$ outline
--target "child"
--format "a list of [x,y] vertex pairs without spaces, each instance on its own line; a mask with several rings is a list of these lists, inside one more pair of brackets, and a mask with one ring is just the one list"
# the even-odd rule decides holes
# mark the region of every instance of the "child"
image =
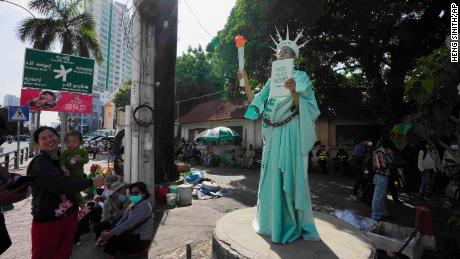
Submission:
[[[67,150],[63,152],[60,159],[61,167],[64,172],[69,176],[73,178],[85,178],[87,177],[84,172],[84,164],[88,163],[89,159],[88,154],[86,150],[79,147],[82,143],[82,136],[78,131],[74,131],[67,134],[64,139]],[[89,212],[87,208],[84,204],[83,199],[80,193],[76,193],[74,196],[76,201],[79,205],[80,209],[79,215],[79,219]],[[68,202],[67,197],[64,193],[61,197],[61,203],[65,205]]]

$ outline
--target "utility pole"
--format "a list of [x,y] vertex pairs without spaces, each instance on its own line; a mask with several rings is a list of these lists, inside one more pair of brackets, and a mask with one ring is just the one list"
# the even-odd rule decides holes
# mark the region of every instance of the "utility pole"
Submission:
[[[160,183],[172,179],[177,179],[178,174],[174,164],[174,123],[175,101],[175,68],[177,41],[177,18],[178,0],[136,0],[134,3],[136,7],[134,18],[134,45],[133,86],[131,92],[131,103],[133,114],[127,112],[125,116],[134,116],[139,120],[152,123],[141,126],[134,123],[126,126],[131,126],[131,182],[144,181],[151,187],[156,183]],[[147,106],[154,110],[153,114],[150,109],[139,109],[136,113],[136,108],[141,105]],[[146,145],[148,141],[153,140],[153,145]]]
[[[155,46],[155,33],[156,15],[158,11],[157,1],[153,0],[138,0],[134,2],[136,9],[134,19],[134,48],[133,85],[131,92],[131,100],[133,112],[141,105],[146,105],[150,107],[154,107],[154,87],[155,81],[154,74]],[[152,139],[154,132],[153,123],[141,126],[133,123],[131,132],[132,136],[131,165],[131,182],[142,181],[148,184],[151,189],[155,183],[154,172],[154,159],[153,152],[145,148],[145,143],[146,137]],[[154,122],[154,114],[140,110],[133,115],[140,120],[150,122]]]
[[175,180],[180,176],[174,164],[174,148],[175,142],[174,133],[175,111],[175,70],[177,51],[177,31],[178,9],[178,0],[159,1],[163,4],[160,13],[160,19],[156,28],[155,40],[156,44],[155,71],[155,75],[158,87],[155,87],[155,105],[154,109],[155,113],[155,119],[158,123],[154,123],[155,129],[154,153],[155,155],[155,178],[158,183]]

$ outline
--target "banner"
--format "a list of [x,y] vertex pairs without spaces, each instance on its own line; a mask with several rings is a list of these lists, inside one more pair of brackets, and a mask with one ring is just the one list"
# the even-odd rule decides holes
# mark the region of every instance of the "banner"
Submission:
[[45,90],[35,89],[31,89],[21,88],[21,97],[20,102],[21,106],[29,106],[31,111],[51,111],[73,113],[92,114],[92,96],[88,95],[60,92]]
[[49,52],[33,49],[26,49],[23,76],[23,83],[22,87],[26,88],[45,89],[78,93],[84,93],[91,94],[92,92],[94,68],[94,59]]

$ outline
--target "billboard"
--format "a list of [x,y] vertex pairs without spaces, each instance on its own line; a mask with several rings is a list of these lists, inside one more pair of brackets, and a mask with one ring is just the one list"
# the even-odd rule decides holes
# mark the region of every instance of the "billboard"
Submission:
[[33,89],[29,89],[23,88],[21,91],[21,97],[20,102],[21,106],[29,106],[31,111],[36,111],[40,110],[45,111],[52,111],[72,113],[92,114],[92,96],[90,95],[77,94],[73,93],[52,91],[48,90]]

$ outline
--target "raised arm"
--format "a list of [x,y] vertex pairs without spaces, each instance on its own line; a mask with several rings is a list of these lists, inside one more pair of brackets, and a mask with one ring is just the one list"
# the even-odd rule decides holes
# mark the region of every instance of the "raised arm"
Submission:
[[248,99],[249,104],[253,100],[254,96],[253,92],[252,92],[250,87],[249,82],[246,71],[243,71],[243,73],[240,71],[238,71],[237,76],[238,76],[238,80],[244,79],[244,87],[245,93]]

